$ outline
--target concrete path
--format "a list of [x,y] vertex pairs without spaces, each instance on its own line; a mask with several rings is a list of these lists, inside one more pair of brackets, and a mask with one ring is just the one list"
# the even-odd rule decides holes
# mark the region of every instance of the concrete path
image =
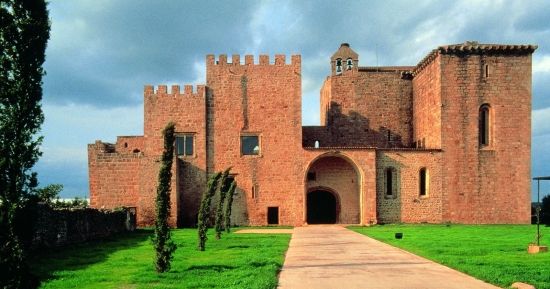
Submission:
[[291,234],[293,233],[293,229],[240,229],[236,231],[235,232],[235,233],[240,234]]
[[355,288],[376,289],[459,289],[492,289],[499,288],[467,275],[394,247],[375,240],[337,225],[316,225],[295,228],[279,279],[279,289],[286,289],[294,288],[305,289],[310,288],[351,289]]

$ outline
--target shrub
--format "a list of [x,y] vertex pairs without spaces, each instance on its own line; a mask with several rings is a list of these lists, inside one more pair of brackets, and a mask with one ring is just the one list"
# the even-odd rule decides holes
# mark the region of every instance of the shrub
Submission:
[[228,178],[231,168],[227,168],[223,173],[220,182],[219,188],[218,190],[220,194],[218,205],[216,210],[215,223],[216,239],[220,239],[223,229],[224,224],[223,219],[223,208],[227,192],[230,186],[230,183],[228,183]]
[[164,145],[164,151],[162,157],[161,166],[158,177],[158,182],[156,202],[156,210],[155,233],[153,239],[154,246],[156,253],[156,258],[155,263],[157,272],[162,273],[170,270],[170,263],[173,257],[172,254],[177,248],[171,239],[170,230],[168,223],[168,218],[170,214],[170,186],[172,174],[171,170],[174,154],[174,140],[175,142],[174,131],[175,127],[174,123],[170,122],[163,131]]
[[202,198],[199,210],[198,219],[198,248],[201,252],[205,250],[205,244],[207,240],[208,221],[210,212],[211,200],[216,191],[221,174],[222,173],[218,172],[210,177],[209,181],[208,181],[206,190]]
[[234,195],[236,188],[237,184],[234,180],[231,184],[229,189],[227,193],[227,202],[225,208],[225,213],[224,217],[225,225],[225,229],[227,233],[230,233],[230,221],[232,210],[232,206]]

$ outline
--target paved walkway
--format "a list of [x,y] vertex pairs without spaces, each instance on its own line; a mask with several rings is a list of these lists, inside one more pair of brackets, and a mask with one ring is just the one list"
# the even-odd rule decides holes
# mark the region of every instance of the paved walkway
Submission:
[[279,277],[279,289],[286,289],[294,288],[305,289],[310,288],[351,289],[355,288],[376,289],[465,289],[492,289],[499,288],[467,275],[394,247],[375,240],[337,225],[317,225],[295,228],[281,273]]

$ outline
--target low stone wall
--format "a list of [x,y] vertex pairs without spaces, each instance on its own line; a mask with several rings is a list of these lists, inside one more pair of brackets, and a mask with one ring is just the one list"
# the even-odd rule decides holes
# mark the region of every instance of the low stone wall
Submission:
[[136,228],[135,208],[124,208],[113,210],[102,210],[89,208],[73,209],[55,209],[45,206],[39,206],[37,214],[37,220],[35,226],[35,230],[31,246],[33,249],[57,247],[104,238],[116,233],[132,231]]

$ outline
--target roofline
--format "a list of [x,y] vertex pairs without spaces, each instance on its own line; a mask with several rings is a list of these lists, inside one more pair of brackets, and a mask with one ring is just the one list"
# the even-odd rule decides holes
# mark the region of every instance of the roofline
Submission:
[[494,44],[480,44],[474,41],[468,41],[462,44],[457,44],[440,46],[432,51],[419,62],[415,68],[411,71],[413,76],[415,76],[419,73],[437,57],[442,54],[453,54],[457,55],[474,54],[482,55],[483,54],[529,54],[534,52],[539,47],[536,45],[532,45],[528,44],[522,45]]

